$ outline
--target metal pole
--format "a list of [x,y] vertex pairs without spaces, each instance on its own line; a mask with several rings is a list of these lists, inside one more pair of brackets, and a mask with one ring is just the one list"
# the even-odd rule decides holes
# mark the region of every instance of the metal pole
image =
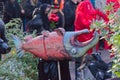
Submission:
[[61,76],[60,65],[59,61],[57,62],[58,68],[58,74],[59,80],[61,80]]

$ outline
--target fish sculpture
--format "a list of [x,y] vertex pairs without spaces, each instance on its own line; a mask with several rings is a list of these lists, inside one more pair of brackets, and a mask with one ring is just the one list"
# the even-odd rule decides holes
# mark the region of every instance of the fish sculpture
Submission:
[[89,33],[89,30],[86,29],[78,31],[72,31],[64,32],[66,31],[62,28],[58,28],[51,32],[47,31],[43,31],[42,34],[43,35],[40,35],[34,38],[30,37],[26,38],[26,41],[22,42],[16,35],[12,35],[12,38],[16,47],[18,54],[23,54],[24,51],[30,52],[32,54],[36,56],[45,60],[59,60],[74,59],[78,58],[84,55],[89,49],[93,47],[98,43],[99,39],[99,35],[96,31],[93,37],[89,41],[81,42],[78,41],[77,38],[79,35]]

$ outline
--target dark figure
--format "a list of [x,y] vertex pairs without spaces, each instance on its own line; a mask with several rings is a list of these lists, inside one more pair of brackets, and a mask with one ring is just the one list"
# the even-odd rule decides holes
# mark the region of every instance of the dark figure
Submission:
[[0,2],[0,15],[2,10],[3,12],[4,2],[2,0]]
[[[39,0],[42,4],[45,3],[50,4],[50,5],[54,4],[54,2],[55,0]],[[57,1],[60,3],[61,0],[56,0]]]
[[1,59],[1,54],[5,54],[9,52],[11,49],[8,45],[7,42],[9,41],[6,39],[5,32],[5,28],[4,23],[1,19],[0,22],[0,61]]
[[21,9],[17,1],[15,0],[10,0],[6,1],[5,5],[5,9],[4,18],[3,19],[5,23],[8,23],[10,19],[11,20],[13,18],[20,18],[21,16]]
[[59,21],[55,22],[55,23],[54,27],[53,24],[51,27],[51,22],[53,22],[49,20],[48,17],[44,12],[43,8],[42,7],[40,11],[39,12],[38,8],[34,10],[33,15],[35,15],[32,20],[30,20],[27,24],[27,25],[29,32],[31,32],[32,34],[33,30],[37,30],[37,33],[39,33],[43,30],[46,30],[53,31],[55,28],[64,27],[64,16],[63,12],[58,9],[52,9],[52,11],[56,16],[57,17],[59,18]]
[[34,9],[39,7],[41,4],[39,1],[40,0],[28,0],[24,3],[24,7],[23,8],[25,11],[26,23],[33,18],[33,13]]
[[22,4],[23,6],[24,15],[23,20],[23,28],[24,26],[23,30],[26,31],[27,30],[27,26],[26,23],[27,25],[29,21],[32,20],[33,16],[33,11],[41,5],[41,2],[38,0],[28,0],[24,1],[24,3]]
[[43,4],[43,3],[52,4],[53,0],[38,0]]
[[[54,3],[53,7],[52,5],[52,10],[51,14],[52,12],[51,16],[52,14],[56,14],[56,18],[58,15],[59,18],[57,22],[57,20],[53,21],[57,23],[56,24],[55,26],[57,26],[53,29],[57,28],[61,28],[60,27],[64,28],[65,20],[64,22],[65,18],[64,20],[64,14],[59,8],[59,4],[55,3],[57,4]],[[71,80],[69,68],[69,61],[67,60],[62,60],[64,61],[59,61],[60,65],[60,71],[61,77],[60,75],[61,79],[62,80]],[[57,8],[57,6],[58,6],[58,7]],[[57,63],[57,62],[56,61],[56,63]]]
[[3,18],[4,12],[4,2],[0,2],[0,18]]
[[77,5],[77,1],[72,0],[68,0],[65,4],[63,10],[63,11],[65,18],[65,27],[64,27],[66,31],[74,31],[74,24],[75,16],[75,12]]
[[[39,80],[49,80],[47,79],[54,80],[59,80],[58,71],[59,70],[58,67],[58,61],[49,60],[49,61],[41,59],[39,59],[38,68]],[[52,31],[53,29],[52,27],[52,30],[50,26],[51,22],[50,24],[51,21],[49,21],[49,16],[52,14],[50,13],[57,12],[52,9],[51,11],[51,6],[47,4],[43,4],[40,6],[40,10],[39,8],[38,11],[35,12],[35,15],[37,15],[36,17],[40,18],[41,16],[41,22],[42,20],[41,24],[38,24],[38,26],[45,30]],[[71,80],[70,77],[69,69],[69,65],[68,61],[59,61],[60,68],[61,80]],[[59,18],[58,22],[57,22],[55,27],[54,29],[57,27],[63,27],[63,21],[59,21],[61,20],[65,20],[63,18]],[[38,32],[38,34],[42,33],[40,32],[42,31]],[[60,15],[60,13],[56,14],[59,15]],[[56,10],[59,11],[59,9]],[[34,17],[33,20],[35,19]]]
[[[39,79],[40,80],[46,80],[50,79],[53,80],[58,80],[58,76],[57,63],[56,61],[51,61],[53,60],[49,61],[43,60],[44,59],[39,59],[38,68],[39,77],[38,75]],[[46,4],[42,4],[40,9],[40,13],[39,14],[41,15],[42,23],[43,21],[43,26],[45,30],[49,30],[50,32],[50,23],[48,17],[48,16],[51,11],[50,12],[51,9],[50,5]]]
[[7,44],[8,41],[5,36],[5,26],[3,25],[5,25],[3,21],[0,19],[0,38],[4,40],[4,42],[6,42]]
[[[80,1],[82,0],[67,0],[67,2],[65,2],[64,6],[63,11],[65,18],[65,23],[64,27],[66,31],[74,31],[74,27],[75,15],[76,8],[79,2]],[[77,77],[79,73],[78,73],[77,69],[80,65],[82,60],[82,57],[80,58],[79,59],[75,61],[75,71],[76,75],[75,73],[76,77],[75,76],[76,79],[77,80]]]
[[112,74],[111,72],[107,72],[109,69],[111,64],[106,64],[101,58],[99,54],[92,54],[92,55],[94,59],[94,60],[89,63],[88,66],[90,70],[94,77],[98,80],[104,80],[108,78],[111,78]]
[[37,35],[40,35],[42,33],[40,32],[44,30],[43,25],[43,21],[42,23],[41,16],[38,14],[36,14],[34,18],[32,20],[28,21],[27,26],[27,32],[32,33],[33,33],[34,30],[36,30]]
[[1,3],[2,1],[4,4],[7,0],[0,0]]
[[69,1],[71,0],[65,0],[65,2]]

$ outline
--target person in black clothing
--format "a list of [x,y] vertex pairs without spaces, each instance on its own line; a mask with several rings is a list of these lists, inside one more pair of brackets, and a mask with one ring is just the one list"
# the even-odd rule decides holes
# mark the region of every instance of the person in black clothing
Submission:
[[[57,62],[52,60],[46,61],[48,60],[39,59],[38,68],[38,74],[39,80],[49,80],[47,79],[54,80],[58,80],[58,75],[57,66]],[[48,17],[51,12],[51,10],[50,5],[46,4],[42,4],[40,8],[40,12],[37,12],[40,14],[43,24],[43,28],[46,30],[50,31],[50,23]]]
[[[51,28],[50,23],[51,25],[51,20],[50,22],[49,18],[51,14],[51,13],[56,12],[56,10],[54,10],[52,9],[51,11],[51,6],[48,4],[42,4],[38,10],[34,13],[36,16],[37,17],[32,19],[35,20],[37,18],[39,18],[39,20],[43,21],[41,22],[37,25],[43,29],[41,30],[46,30],[51,31],[55,29],[56,28],[60,27],[64,27],[63,22],[65,22],[60,20],[64,20],[63,17],[61,19],[60,17],[54,28]],[[58,71],[58,66],[57,68],[58,62],[58,61],[50,60],[49,61],[47,60],[39,59],[38,68],[38,74],[39,80],[49,80],[47,79],[54,80],[59,80]],[[69,65],[68,61],[59,61],[59,62],[60,64],[61,80],[71,80],[70,78]],[[36,33],[40,34],[42,32],[40,31],[39,33],[39,31]],[[58,14],[57,12],[58,15],[59,17],[59,15],[64,16],[60,14],[62,13],[60,13]],[[57,11],[58,13],[59,9],[57,9]],[[32,21],[31,22],[32,24]]]
[[[36,29],[37,31],[37,34],[40,35],[41,33],[42,32],[38,30],[38,29],[42,27],[43,27],[43,30],[47,30],[50,31],[50,23],[48,17],[48,16],[51,12],[51,8],[50,5],[46,4],[40,4],[42,5],[38,8],[40,9],[35,10],[34,14],[34,18],[29,22],[28,21],[27,27],[28,25],[28,32],[30,32]],[[39,60],[38,67],[38,80],[49,80],[47,79],[54,80],[58,80],[58,75],[57,66],[57,62],[55,61],[49,60],[51,61],[44,60],[40,58]],[[38,23],[33,23],[36,22],[36,19],[39,19],[37,20],[39,22],[40,21],[39,25]],[[34,28],[35,26],[36,25],[38,26],[36,27],[40,27],[38,28]]]
[[33,18],[33,13],[34,9],[39,7],[41,4],[42,3],[38,0],[27,0],[24,4],[23,8],[25,11],[26,23]]
[[43,4],[43,3],[52,4],[53,0],[38,0]]
[[64,5],[63,11],[65,18],[65,27],[64,27],[66,31],[74,31],[74,24],[75,16],[75,12],[78,2],[78,0],[71,0],[67,1]]
[[26,0],[23,4],[23,9],[24,7],[26,17],[30,20],[31,20],[33,16],[32,17],[34,9],[39,7],[41,4],[42,3],[38,0]]
[[10,19],[11,20],[13,18],[20,18],[21,16],[21,9],[17,1],[15,0],[8,0],[7,2],[6,0],[5,6],[5,10],[3,19],[5,23],[8,23]]
[[8,43],[7,45],[8,41],[5,35],[5,26],[3,25],[5,25],[3,21],[0,19],[0,61],[1,59],[1,54],[5,54],[9,52],[11,49],[8,45]]
[[7,0],[0,0],[1,3],[2,1],[4,4]]
[[4,41],[5,42],[7,43],[8,41],[5,35],[5,26],[3,25],[5,25],[3,21],[0,19],[0,39],[1,37]]
[[25,1],[21,4],[23,7],[24,14],[23,19],[23,30],[26,31],[27,29],[27,25],[30,20],[32,20],[33,16],[33,11],[41,5],[41,2],[38,0],[27,0]]
[[71,0],[65,0],[65,2],[69,1]]
[[[53,5],[55,0],[39,0],[42,4],[45,3],[52,5]],[[59,4],[61,0],[58,0]],[[67,0],[65,0],[65,1],[66,1]]]
[[3,15],[4,9],[4,2],[2,1],[0,1],[0,18],[3,18],[4,13]]
[[[74,31],[74,27],[75,15],[76,8],[78,4],[81,0],[67,0],[64,5],[63,11],[65,18],[65,23],[64,27],[66,31]],[[76,80],[77,80],[78,73],[77,69],[80,65],[82,60],[82,58],[79,58],[79,59],[75,61],[75,72],[76,78],[75,76]]]
[[[61,28],[59,27],[64,28],[65,21],[63,20],[65,20],[64,17],[64,12],[63,14],[62,10],[59,9],[59,3],[55,3],[54,1],[54,5],[52,7],[52,14],[57,14],[55,15],[59,17],[59,19],[56,24],[56,27],[54,28]],[[61,80],[71,80],[71,78],[69,68],[69,60],[61,60],[63,61],[59,61],[60,65],[60,68]]]
[[28,21],[26,25],[27,25],[27,30],[25,30],[29,33],[34,33],[32,32],[36,30],[36,34],[39,35],[40,35],[43,30],[44,30],[43,25],[43,23],[40,15],[38,14],[36,14],[34,18],[32,20]]

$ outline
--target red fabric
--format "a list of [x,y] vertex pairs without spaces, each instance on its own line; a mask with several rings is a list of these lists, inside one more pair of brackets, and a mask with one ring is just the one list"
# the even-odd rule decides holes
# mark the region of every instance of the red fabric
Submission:
[[[119,7],[120,9],[120,5],[118,0],[107,0],[107,4],[106,2],[107,5],[111,3],[115,4],[113,5],[113,9],[115,10],[112,11],[116,12],[118,9]],[[113,12],[111,11],[107,11],[108,16],[110,12]]]
[[[74,26],[75,24],[75,31],[80,31],[78,30],[86,29],[90,30],[90,25],[92,21],[92,20],[96,20],[96,15],[98,18],[98,16],[103,18],[107,23],[108,21],[108,20],[107,16],[98,10],[95,10],[89,0],[85,0],[79,4],[76,10],[76,14],[75,21]],[[94,31],[91,32],[86,34],[83,34],[78,37],[78,39],[81,43],[82,42],[89,40],[93,37],[93,35]],[[91,54],[92,50],[89,50],[88,53]],[[98,46],[97,47],[98,49]]]
[[52,8],[55,9],[59,9],[61,7],[58,5],[52,5]]
[[112,58],[116,56],[114,55],[116,54],[112,53],[110,54],[110,58]]

